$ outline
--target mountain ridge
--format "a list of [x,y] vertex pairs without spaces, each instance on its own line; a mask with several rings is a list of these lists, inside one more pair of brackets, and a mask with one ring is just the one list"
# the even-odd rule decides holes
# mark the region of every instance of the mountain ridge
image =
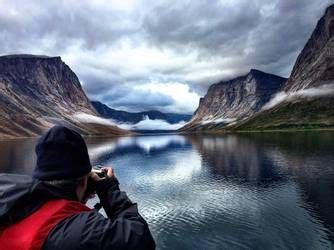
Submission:
[[85,135],[96,135],[101,134],[101,129],[105,129],[106,134],[118,135],[127,133],[123,130],[118,128],[108,128],[99,124],[85,124],[75,119],[74,115],[78,112],[85,113],[94,116],[98,115],[82,88],[78,78],[68,65],[63,62],[60,57],[37,56],[24,54],[22,55],[9,55],[0,57],[0,112],[1,116],[0,121],[0,138],[27,137],[37,136],[55,124],[64,124],[77,130]]
[[326,10],[324,14],[317,23],[314,30],[297,58],[290,76],[284,89],[287,92],[293,92],[307,88],[320,86],[322,81],[325,81],[334,79],[334,61],[332,60],[334,57],[334,5],[330,5]]
[[[264,110],[258,114],[232,127],[235,130],[265,130],[288,129],[311,129],[334,128],[334,52],[334,4],[328,7],[323,15],[317,23],[313,32],[298,56],[290,76],[284,87],[287,97],[276,105],[268,110]],[[308,92],[309,94],[305,96],[298,94]]]
[[[270,101],[274,103],[271,107],[258,109],[257,111],[234,121],[229,120],[225,121],[217,119],[215,123],[201,124],[200,120],[196,120],[197,113],[203,103],[203,98],[190,123],[181,128],[181,132],[192,132],[207,131],[218,132],[242,130],[268,130],[302,128],[334,128],[334,115],[333,111],[334,101],[333,87],[334,81],[334,4],[328,7],[323,15],[317,23],[315,28],[307,42],[297,58],[289,78],[285,81],[280,90]],[[206,102],[207,110],[216,105],[214,102]],[[223,101],[216,104],[224,108]],[[217,83],[207,91],[215,89]],[[219,114],[224,116],[224,111]],[[251,70],[249,74],[256,71]],[[231,106],[232,110],[236,108]]]
[[191,115],[184,114],[170,113],[165,113],[155,110],[151,110],[139,112],[130,112],[118,110],[112,108],[107,105],[102,103],[98,101],[91,101],[92,105],[101,116],[105,118],[112,119],[120,122],[131,123],[137,123],[143,120],[146,115],[149,119],[153,120],[157,119],[164,120],[171,124],[177,123],[183,121],[188,121],[191,119]]
[[259,111],[276,93],[280,91],[284,83],[288,79],[272,74],[266,73],[262,71],[254,69],[251,69],[247,74],[225,81],[221,81],[210,86],[205,96],[200,99],[198,108],[196,110],[190,122],[184,126],[181,130],[195,130],[199,128],[207,127],[211,123],[228,123],[248,117]]

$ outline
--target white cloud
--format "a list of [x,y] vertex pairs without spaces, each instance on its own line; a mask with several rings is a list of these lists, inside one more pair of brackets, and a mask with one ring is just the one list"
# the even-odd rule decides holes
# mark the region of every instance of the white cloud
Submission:
[[136,6],[137,1],[135,0],[107,0],[109,1],[103,0],[89,0],[93,6],[96,5],[101,6],[101,8],[104,8],[110,6],[111,9],[121,11],[133,11]]
[[105,119],[100,117],[85,113],[81,112],[78,112],[73,115],[73,118],[80,122],[85,123],[89,123],[105,125],[110,126],[116,126],[116,123],[110,119]]
[[134,86],[134,90],[147,90],[152,93],[157,94],[161,94],[166,95],[170,97],[174,100],[173,108],[176,112],[183,113],[191,113],[197,108],[199,99],[199,95],[191,90],[187,84],[170,82],[165,83],[153,82],[152,82],[135,87]]
[[311,88],[305,89],[290,93],[282,92],[277,93],[268,103],[263,106],[262,110],[267,110],[285,101],[290,101],[297,97],[302,98],[308,98],[326,96],[330,96],[334,95],[334,84],[325,84],[315,88]]
[[277,105],[286,100],[287,97],[287,93],[285,92],[280,92],[278,93],[267,103],[262,107],[262,110],[267,110]]
[[206,124],[213,124],[224,123],[228,124],[233,122],[237,120],[234,118],[225,118],[219,117],[215,117],[213,118],[209,118],[205,120],[201,121],[201,124],[205,125]]
[[164,120],[157,119],[153,120],[148,118],[149,117],[145,117],[143,120],[135,124],[119,123],[118,126],[124,129],[131,130],[176,130],[184,126],[185,124],[185,122],[184,121],[178,122],[180,123],[171,124]]
[[293,95],[305,97],[311,97],[324,96],[333,95],[334,93],[334,84],[325,84],[315,88],[304,89],[291,94]]
[[85,123],[89,123],[98,124],[109,126],[115,126],[128,130],[176,130],[184,126],[186,122],[182,121],[178,123],[171,124],[164,120],[157,119],[153,120],[146,116],[139,122],[134,124],[130,123],[122,123],[115,121],[111,119],[107,119],[81,112],[78,112],[73,115],[73,118],[79,122]]

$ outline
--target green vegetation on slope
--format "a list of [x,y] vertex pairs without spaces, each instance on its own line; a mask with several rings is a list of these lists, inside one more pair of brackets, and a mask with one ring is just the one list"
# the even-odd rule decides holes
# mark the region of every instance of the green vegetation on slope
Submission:
[[297,99],[291,102],[284,102],[268,110],[263,111],[252,117],[230,128],[233,130],[265,130],[288,129],[311,129],[334,128],[334,97],[323,97],[321,98],[316,98],[311,100],[305,99]]

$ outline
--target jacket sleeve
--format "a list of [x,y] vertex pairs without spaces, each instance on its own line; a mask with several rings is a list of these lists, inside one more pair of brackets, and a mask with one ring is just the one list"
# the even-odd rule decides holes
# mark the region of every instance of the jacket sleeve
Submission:
[[[136,208],[136,204],[131,202],[127,196],[125,192],[120,191],[119,186],[119,182],[115,177],[114,179],[106,178],[96,183],[96,192],[105,211],[108,217],[113,220],[117,218],[124,212],[125,212],[132,207]],[[139,216],[138,210],[137,213]]]
[[155,249],[155,244],[147,223],[141,216],[138,211],[137,204],[132,202],[127,196],[125,192],[119,190],[119,183],[117,179],[107,178],[98,182],[96,186],[97,194],[104,209],[109,219],[113,222],[113,226],[117,227],[117,232],[114,236],[114,242],[117,242],[122,245],[127,249]]
[[155,249],[155,243],[150,231],[147,223],[139,214],[136,204],[131,202],[125,193],[119,190],[117,179],[111,180],[100,181],[97,187],[97,193],[108,217],[106,218],[94,211],[86,213],[81,213],[63,221],[50,233],[44,247],[46,250],[59,249],[125,249],[148,250]]

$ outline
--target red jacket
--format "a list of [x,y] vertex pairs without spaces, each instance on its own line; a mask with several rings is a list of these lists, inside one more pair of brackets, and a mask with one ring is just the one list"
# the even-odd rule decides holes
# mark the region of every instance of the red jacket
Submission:
[[0,250],[38,250],[42,249],[44,243],[49,233],[57,224],[63,220],[76,214],[88,211],[91,211],[91,209],[79,202],[62,199],[55,200],[51,200],[47,202],[38,210],[27,217],[11,226],[0,231]]
[[84,250],[100,249],[127,250],[155,250],[155,243],[146,222],[140,215],[136,204],[131,201],[124,192],[120,191],[118,180],[109,178],[99,181],[96,186],[96,191],[107,218],[95,210],[90,210],[82,204],[78,203],[73,192],[75,187],[71,185],[53,186],[37,181],[32,181],[30,176],[25,176],[0,173],[0,250],[24,249],[67,250],[79,249]]

